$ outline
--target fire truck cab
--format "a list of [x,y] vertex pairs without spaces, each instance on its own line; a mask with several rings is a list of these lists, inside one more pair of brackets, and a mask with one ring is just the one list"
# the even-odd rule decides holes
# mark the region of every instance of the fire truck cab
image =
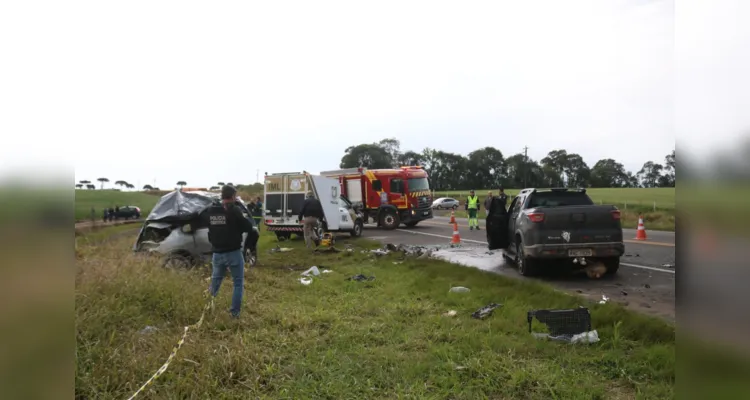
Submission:
[[394,169],[380,169],[354,168],[320,172],[321,176],[339,179],[342,193],[354,204],[358,203],[362,204],[365,223],[374,222],[378,226],[388,230],[396,229],[402,224],[408,227],[416,226],[420,221],[433,218],[432,207],[432,196],[429,186],[428,173],[418,166],[404,166]]

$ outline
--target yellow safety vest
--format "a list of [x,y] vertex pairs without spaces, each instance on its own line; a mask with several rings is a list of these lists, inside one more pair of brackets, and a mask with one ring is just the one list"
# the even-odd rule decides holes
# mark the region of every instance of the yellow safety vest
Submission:
[[478,196],[474,196],[473,199],[470,195],[468,198],[468,208],[471,209],[476,209],[478,205]]

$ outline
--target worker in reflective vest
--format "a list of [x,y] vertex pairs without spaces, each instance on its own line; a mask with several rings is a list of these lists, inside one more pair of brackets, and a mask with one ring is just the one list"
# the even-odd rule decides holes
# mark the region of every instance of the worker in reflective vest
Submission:
[[480,229],[478,224],[477,213],[479,209],[479,198],[475,194],[474,190],[471,190],[466,205],[466,209],[468,213],[468,219],[469,229],[471,230],[475,229],[479,230]]

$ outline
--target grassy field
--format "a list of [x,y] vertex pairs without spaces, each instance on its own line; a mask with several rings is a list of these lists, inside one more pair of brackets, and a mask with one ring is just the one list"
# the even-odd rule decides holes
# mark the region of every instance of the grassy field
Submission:
[[[587,189],[587,193],[596,204],[612,204],[618,207],[622,212],[622,224],[624,228],[637,228],[639,216],[643,216],[645,229],[669,231],[675,231],[676,210],[675,205],[675,188],[633,188],[619,189],[606,188],[602,189]],[[468,191],[456,191],[452,192],[436,192],[434,197],[451,197],[461,200],[462,205],[468,195]],[[499,193],[495,190],[487,189],[475,191],[483,202],[488,192]],[[456,212],[457,217],[466,218],[466,213],[461,207]],[[519,190],[510,189],[505,192],[510,196],[515,196]],[[439,212],[439,215],[449,215],[451,212]],[[484,215],[481,211],[480,217]]]
[[[201,329],[189,332],[186,342],[162,377],[147,389],[144,397],[173,399],[246,398],[432,398],[437,399],[518,398],[535,399],[578,398],[594,399],[675,398],[675,328],[660,320],[632,313],[615,304],[589,304],[586,300],[557,291],[537,282],[516,280],[433,260],[406,260],[399,264],[395,255],[375,260],[358,250],[376,247],[369,241],[358,240],[356,253],[320,254],[312,256],[301,248],[300,240],[282,243],[294,250],[284,253],[261,252],[260,264],[246,273],[243,316],[238,321],[227,318],[232,284],[225,282]],[[204,304],[209,270],[171,271],[160,268],[156,260],[137,257],[130,252],[132,237],[120,237],[109,241],[78,239],[76,286],[76,398],[127,398],[164,363],[183,331],[182,327],[197,322]],[[537,340],[527,332],[526,311],[539,308],[569,308],[588,305],[601,342],[587,346]],[[330,270],[306,286],[299,283],[299,273],[313,265]],[[474,320],[469,314],[492,301],[504,305],[486,320]],[[353,282],[345,279],[359,273],[377,277],[371,282]],[[276,245],[272,235],[262,235],[261,250]],[[469,286],[470,293],[447,293],[451,286]],[[441,315],[450,310],[459,312],[455,317]],[[150,333],[140,333],[147,326],[158,328]]]
[[148,214],[159,199],[159,197],[143,192],[126,192],[114,190],[75,190],[75,221],[90,220],[91,212],[91,208],[94,207],[96,219],[101,219],[104,208],[119,206],[136,206],[140,208],[144,217]]

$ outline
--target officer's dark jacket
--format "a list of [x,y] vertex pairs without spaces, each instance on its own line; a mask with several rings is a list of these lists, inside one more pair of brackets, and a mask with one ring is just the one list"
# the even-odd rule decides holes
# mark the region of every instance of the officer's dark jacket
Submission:
[[209,209],[207,214],[209,227],[208,236],[210,242],[214,253],[224,253],[242,249],[242,233],[253,231],[253,224],[249,219],[245,218],[240,207],[230,203],[226,209],[222,203],[215,203]]
[[306,217],[315,217],[321,220],[324,218],[324,214],[323,210],[322,205],[318,199],[314,198],[307,198],[304,202],[299,216],[300,220]]

